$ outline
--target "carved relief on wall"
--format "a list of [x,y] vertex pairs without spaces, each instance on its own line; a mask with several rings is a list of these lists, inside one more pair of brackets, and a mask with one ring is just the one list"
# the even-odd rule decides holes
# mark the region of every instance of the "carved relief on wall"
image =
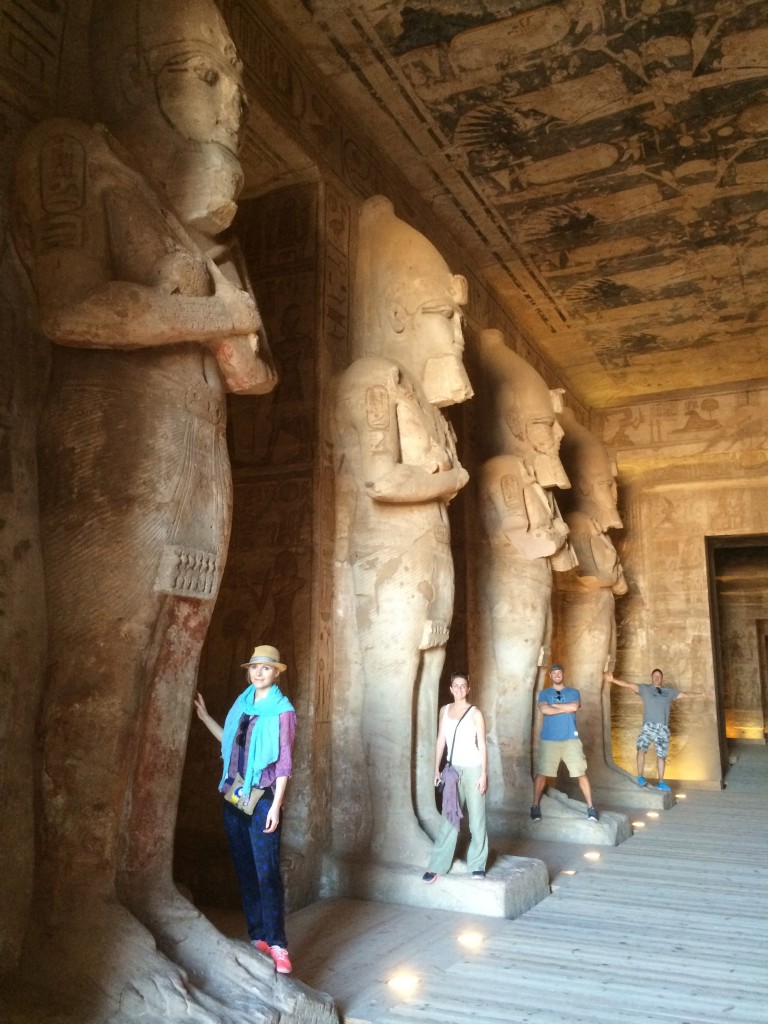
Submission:
[[662,449],[676,449],[678,454],[691,457],[744,452],[766,451],[765,460],[768,464],[768,389],[757,387],[749,391],[730,392],[726,391],[699,398],[677,399],[656,403],[644,403],[596,412],[593,427],[612,451],[628,451],[628,458],[640,458]]

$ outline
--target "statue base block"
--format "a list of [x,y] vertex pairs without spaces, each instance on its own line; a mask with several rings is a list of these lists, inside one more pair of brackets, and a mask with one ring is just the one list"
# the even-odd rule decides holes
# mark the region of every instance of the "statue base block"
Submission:
[[599,784],[592,787],[599,806],[627,809],[656,810],[667,810],[676,805],[674,792],[664,792],[651,785],[642,787],[630,782],[616,786],[603,786]]
[[447,875],[440,875],[434,883],[426,884],[421,880],[425,868],[405,865],[374,863],[368,860],[345,860],[326,858],[324,864],[321,897],[326,898],[350,898],[467,913],[491,917],[517,918],[550,894],[547,866],[541,860],[504,855],[496,858],[483,879],[475,879],[468,872],[465,862],[456,861]]
[[599,821],[595,822],[586,818],[587,809],[583,802],[571,799],[563,793],[550,788],[540,802],[542,820],[537,822],[531,820],[529,813],[510,811],[488,810],[488,829],[491,836],[513,836],[529,839],[590,845],[619,845],[633,834],[627,814],[610,811],[599,811]]

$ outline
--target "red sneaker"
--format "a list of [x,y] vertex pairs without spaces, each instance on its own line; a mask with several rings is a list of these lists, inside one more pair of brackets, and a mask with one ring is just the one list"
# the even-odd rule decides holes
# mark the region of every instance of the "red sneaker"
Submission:
[[270,947],[265,941],[260,939],[261,940],[252,940],[251,944],[254,948],[260,952],[266,953],[270,953]]
[[292,965],[289,958],[287,950],[277,945],[272,945],[269,950],[275,964],[276,972],[283,974],[289,974],[292,970]]

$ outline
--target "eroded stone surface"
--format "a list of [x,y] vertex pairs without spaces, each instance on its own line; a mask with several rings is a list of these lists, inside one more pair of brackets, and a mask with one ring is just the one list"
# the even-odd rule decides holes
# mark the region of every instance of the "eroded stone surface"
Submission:
[[477,611],[478,647],[472,669],[478,700],[488,723],[489,785],[487,800],[491,822],[499,812],[528,810],[531,800],[533,694],[551,631],[552,569],[570,569],[576,561],[568,541],[568,528],[557,508],[551,489],[557,484],[567,488],[568,480],[558,455],[562,432],[556,417],[560,396],[552,394],[539,374],[506,345],[500,331],[488,330],[481,333],[479,391],[484,452],[477,487],[482,533],[476,556],[479,601]]
[[43,122],[29,135],[19,154],[16,187],[16,244],[37,291],[41,325],[54,346],[52,377],[40,432],[41,524],[49,615],[48,667],[40,722],[42,790],[34,906],[28,943],[35,962],[35,983],[49,989],[74,1021],[89,1013],[116,1024],[151,1017],[196,1021],[271,1020],[294,1008],[310,1019],[331,1019],[331,1006],[276,985],[273,967],[246,945],[223,938],[172,885],[171,867],[175,814],[197,663],[226,558],[232,490],[225,436],[225,390],[256,395],[272,389],[276,380],[252,294],[239,274],[237,251],[217,237],[230,224],[243,178],[235,150],[245,108],[240,65],[225,25],[210,1],[137,3],[97,6],[92,26],[96,94],[104,123],[91,127],[72,119]]
[[[354,319],[354,344],[358,356],[340,379],[336,405],[341,590],[352,603],[343,610],[349,626],[342,635],[358,652],[360,670],[339,710],[352,714],[361,731],[370,798],[373,854],[378,861],[425,864],[437,822],[431,768],[439,684],[453,608],[453,573],[447,505],[468,478],[457,457],[454,435],[439,408],[470,398],[472,391],[462,365],[463,340],[459,314],[466,297],[466,281],[453,275],[431,243],[395,215],[389,200],[376,196],[365,203],[361,214]],[[358,809],[345,808],[343,789],[335,805],[341,830],[359,830]],[[346,755],[338,749],[340,764]]]
[[611,685],[603,683],[603,673],[615,664],[616,648],[615,597],[626,594],[628,588],[621,564],[608,531],[623,527],[617,508],[616,469],[602,443],[577,421],[572,411],[565,408],[558,416],[564,432],[560,453],[572,487],[560,497],[564,517],[570,529],[570,539],[578,559],[578,566],[568,573],[559,576],[556,582],[557,632],[557,657],[566,665],[569,676],[580,691],[582,707],[579,716],[579,731],[587,758],[589,778],[598,803],[602,787],[626,788],[628,797],[635,787],[634,779],[616,768],[613,760],[610,729]]

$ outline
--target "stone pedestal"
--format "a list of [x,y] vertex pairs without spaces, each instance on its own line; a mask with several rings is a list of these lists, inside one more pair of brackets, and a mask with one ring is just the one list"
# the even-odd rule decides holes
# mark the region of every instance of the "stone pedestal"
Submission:
[[618,785],[612,787],[601,785],[594,790],[597,807],[629,808],[647,810],[667,810],[674,806],[676,802],[673,792],[666,792],[658,790],[655,785],[649,785],[642,787],[630,782],[623,784],[619,781]]
[[325,898],[345,897],[496,917],[517,918],[546,897],[550,892],[547,867],[541,860],[504,855],[494,860],[484,879],[474,879],[468,874],[465,862],[455,861],[449,873],[441,876],[432,885],[422,882],[423,869],[405,865],[383,865],[361,861],[325,859],[321,895]]
[[488,817],[488,828],[490,836],[499,835],[521,837],[528,839],[596,845],[618,845],[630,837],[632,832],[627,814],[601,810],[598,823],[586,818],[586,805],[581,801],[573,800],[560,791],[549,789],[541,801],[542,821],[533,822],[527,813],[491,813]]

